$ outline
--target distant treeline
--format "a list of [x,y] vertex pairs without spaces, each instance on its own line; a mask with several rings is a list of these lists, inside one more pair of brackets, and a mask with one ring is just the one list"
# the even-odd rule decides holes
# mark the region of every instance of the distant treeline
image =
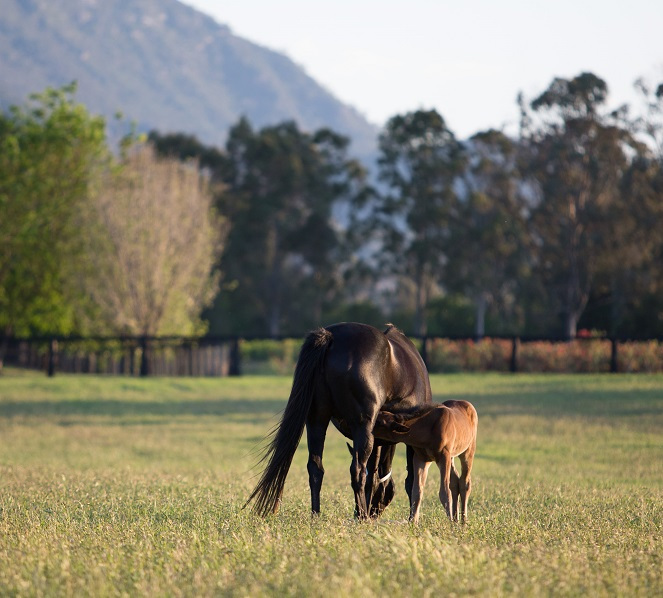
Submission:
[[573,338],[581,328],[620,337],[663,336],[663,85],[653,89],[639,82],[643,108],[636,116],[629,107],[606,111],[607,83],[589,72],[570,79],[556,79],[534,100],[520,99],[521,125],[517,139],[495,130],[481,131],[465,141],[458,140],[435,109],[393,116],[381,131],[375,176],[349,154],[349,139],[327,129],[304,133],[292,121],[256,129],[244,118],[231,128],[224,148],[206,146],[190,135],[151,133],[147,141],[131,137],[113,154],[106,143],[104,122],[73,101],[74,87],[46,91],[0,117],[0,326],[4,335],[75,334],[189,335],[194,334],[279,336],[343,319],[382,325],[388,319],[417,335],[534,335]]

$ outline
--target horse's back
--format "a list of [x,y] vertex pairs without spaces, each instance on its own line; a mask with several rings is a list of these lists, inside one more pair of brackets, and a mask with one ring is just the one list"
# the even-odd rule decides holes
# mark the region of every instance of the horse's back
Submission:
[[325,371],[327,379],[335,382],[339,379],[356,377],[357,375],[366,374],[369,369],[376,370],[378,366],[386,357],[390,348],[383,334],[377,329],[369,325],[357,323],[340,323],[326,327],[332,338],[327,354],[325,365]]
[[379,395],[386,382],[386,374],[382,365],[388,359],[389,347],[388,343],[380,331],[368,325],[356,323],[340,323],[326,327],[333,337],[327,352],[324,370],[324,378],[328,388],[334,414],[345,419],[358,418],[367,408],[367,404],[371,405],[379,400]]
[[383,407],[395,412],[406,410],[418,405],[432,402],[432,396],[427,370],[418,352],[410,340],[391,325],[384,332],[366,324],[354,323],[338,323],[325,328],[333,335],[325,359],[325,379],[336,411],[342,410],[347,417],[350,399],[355,404],[351,410],[358,416]]

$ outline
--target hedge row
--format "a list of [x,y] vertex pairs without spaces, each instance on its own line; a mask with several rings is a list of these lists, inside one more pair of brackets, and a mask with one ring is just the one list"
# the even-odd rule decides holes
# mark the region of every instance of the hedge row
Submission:
[[[519,342],[517,349],[517,368],[519,372],[597,373],[610,371],[611,357],[611,342],[606,339],[594,338],[562,342],[541,341]],[[511,340],[486,338],[478,342],[471,340],[453,340],[437,338],[427,340],[426,353],[430,373],[446,373],[472,371],[510,371],[512,359],[513,344]],[[246,374],[292,374],[300,347],[301,341],[293,339],[281,340],[242,341],[241,349],[242,372]],[[663,372],[663,343],[658,341],[619,342],[617,360],[619,372]],[[416,345],[421,349],[421,342]]]

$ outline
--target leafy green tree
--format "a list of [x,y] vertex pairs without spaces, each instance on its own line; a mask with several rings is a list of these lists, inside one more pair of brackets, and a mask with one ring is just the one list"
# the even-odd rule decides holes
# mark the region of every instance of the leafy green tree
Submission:
[[629,132],[609,114],[599,112],[607,97],[608,91],[606,82],[590,73],[583,73],[572,79],[555,79],[546,91],[530,103],[534,113],[522,139],[527,151],[527,163],[523,171],[532,184],[534,199],[529,225],[536,251],[536,271],[555,300],[550,309],[558,311],[562,316],[561,334],[567,338],[575,337],[578,321],[584,310],[598,274],[614,266],[617,256],[615,252],[619,235],[616,231],[618,207],[623,200],[619,192],[622,175],[629,163],[625,147],[631,143]]
[[480,338],[485,335],[485,320],[488,307],[499,305],[503,314],[513,313],[516,308],[519,280],[528,274],[525,248],[527,240],[526,223],[526,207],[521,189],[517,161],[518,145],[500,131],[490,130],[473,135],[468,144],[469,158],[464,178],[466,188],[458,205],[458,214],[450,223],[450,234],[445,251],[448,260],[444,284],[448,291],[462,293],[471,300],[475,308],[475,337]]
[[[614,236],[619,246],[616,252],[618,256],[608,274],[602,278],[593,295],[592,315],[594,319],[587,322],[586,327],[600,327],[612,334],[626,336],[663,335],[663,273],[659,265],[663,262],[663,172],[663,83],[653,88],[640,79],[635,85],[641,94],[644,110],[634,119],[628,122],[632,136],[642,142],[630,144],[631,160],[622,177],[620,192],[623,200],[619,207],[619,212],[614,219]],[[598,316],[604,318],[600,325],[594,325]]]
[[223,152],[215,147],[206,145],[199,141],[196,136],[183,133],[162,134],[157,131],[151,131],[148,136],[148,140],[159,156],[179,159],[184,162],[194,160],[202,170],[208,172],[213,179],[221,178],[227,163]]
[[378,195],[370,205],[371,216],[367,219],[368,227],[377,233],[379,252],[378,264],[383,275],[387,273],[399,276],[412,285],[415,311],[414,332],[420,334],[426,332],[425,308],[435,287],[440,283],[445,262],[451,221],[457,217],[459,205],[455,185],[464,170],[466,159],[465,152],[444,120],[435,110],[419,111],[391,117],[379,139],[379,173],[386,190]]
[[14,335],[71,333],[76,327],[75,303],[68,281],[81,255],[79,230],[80,214],[98,174],[109,158],[106,142],[104,119],[89,114],[85,107],[74,102],[75,84],[58,89],[48,89],[42,93],[33,95],[24,106],[15,106],[0,117],[0,332]]
[[225,279],[223,292],[219,296],[210,318],[213,331],[255,333],[277,336],[284,331],[297,333],[319,323],[326,308],[338,301],[342,291],[342,265],[346,260],[342,229],[333,220],[334,209],[362,191],[365,173],[358,163],[347,156],[348,140],[325,128],[311,134],[300,131],[295,123],[287,122],[255,131],[246,119],[241,119],[230,132],[226,147],[227,166],[223,174],[226,189],[220,199],[219,208],[231,221],[231,229],[222,262]]

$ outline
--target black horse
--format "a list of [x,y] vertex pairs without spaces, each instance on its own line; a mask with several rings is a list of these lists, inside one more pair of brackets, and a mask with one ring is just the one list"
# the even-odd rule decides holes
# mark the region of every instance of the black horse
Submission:
[[[393,497],[393,481],[389,476],[395,447],[387,441],[374,440],[372,431],[378,413],[382,408],[394,413],[407,413],[417,406],[433,402],[427,368],[413,343],[391,324],[384,332],[367,325],[356,323],[340,323],[311,332],[304,341],[296,366],[291,393],[281,421],[263,458],[269,462],[246,504],[255,499],[254,510],[264,516],[278,511],[288,471],[306,424],[309,454],[308,465],[312,510],[315,515],[320,512],[320,491],[324,473],[322,458],[326,433],[330,420],[348,438],[353,441],[351,475],[357,517],[361,519],[379,515]],[[408,475],[405,487],[410,497],[413,483],[412,451],[408,446]]]

